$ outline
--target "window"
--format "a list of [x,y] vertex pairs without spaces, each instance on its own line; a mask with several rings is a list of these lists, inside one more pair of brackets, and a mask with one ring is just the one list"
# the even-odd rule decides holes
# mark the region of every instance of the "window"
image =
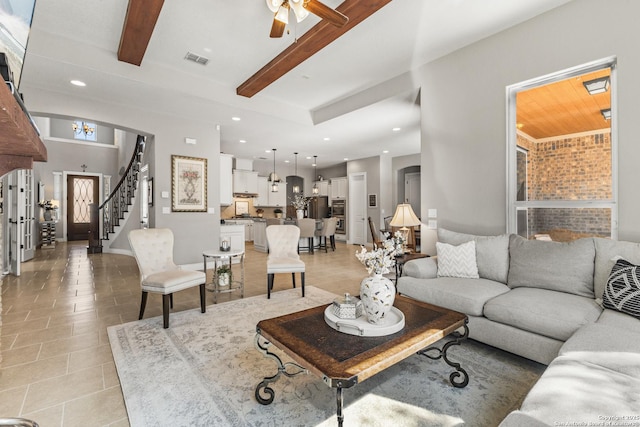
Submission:
[[[603,60],[508,87],[507,91],[509,110],[508,134],[507,227],[509,233],[516,233],[524,237],[568,241],[587,236],[617,237],[616,146],[615,113],[615,57]],[[595,93],[588,92],[594,82],[604,82]]]

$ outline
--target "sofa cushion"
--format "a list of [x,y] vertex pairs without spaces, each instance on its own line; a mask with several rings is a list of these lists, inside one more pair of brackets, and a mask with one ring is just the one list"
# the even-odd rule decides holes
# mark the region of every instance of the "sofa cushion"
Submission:
[[635,264],[640,264],[640,244],[631,242],[622,241],[618,241],[602,238],[594,238],[596,251],[594,281],[594,291],[596,298],[601,298],[609,276],[617,258],[621,257]]
[[577,360],[596,364],[612,370],[634,376],[640,379],[640,332],[634,332],[624,329],[602,324],[594,323],[581,328],[565,342],[561,348],[559,354],[569,356]]
[[458,245],[472,240],[476,242],[476,257],[479,276],[486,279],[497,281],[503,283],[507,283],[507,278],[509,266],[509,235],[505,234],[496,236],[478,236],[469,234],[459,233],[440,228],[438,231],[438,241],[449,244]]
[[397,289],[399,293],[418,300],[474,316],[482,316],[485,303],[492,298],[509,291],[508,287],[501,283],[484,279],[472,279],[445,277],[434,279],[419,279],[404,276],[398,279]]
[[573,359],[571,356],[560,356],[553,361],[526,397],[520,410],[531,417],[552,426],[569,425],[623,425],[620,419],[604,419],[603,417],[635,416],[640,412],[640,379],[621,373],[613,371],[598,365]]
[[598,324],[609,325],[618,328],[636,332],[640,331],[640,320],[626,314],[613,310],[605,309],[600,316],[597,321]]
[[548,241],[528,240],[513,234],[510,238],[510,264],[507,284],[512,288],[523,287],[539,288],[569,293],[582,296],[594,298],[593,283],[595,248],[592,238],[580,239],[566,243]]
[[633,264],[623,259],[618,259],[613,267],[603,294],[603,304],[605,308],[613,309],[640,319],[640,267]]
[[559,340],[565,341],[581,326],[597,321],[602,309],[593,299],[570,294],[542,289],[521,287],[496,297],[486,303],[484,309],[484,315],[491,320]]
[[440,242],[436,242],[436,247],[438,259],[438,266],[437,273],[438,277],[479,278],[476,260],[475,241],[470,241],[457,246],[452,245]]

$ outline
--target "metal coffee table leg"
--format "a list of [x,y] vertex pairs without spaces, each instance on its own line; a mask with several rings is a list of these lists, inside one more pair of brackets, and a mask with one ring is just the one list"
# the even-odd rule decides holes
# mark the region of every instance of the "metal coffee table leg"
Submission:
[[[456,332],[452,334],[456,339],[449,341],[440,349],[436,347],[430,347],[419,351],[418,354],[425,356],[433,360],[437,360],[441,358],[450,366],[454,368],[457,371],[452,373],[449,378],[452,385],[457,388],[463,388],[467,386],[469,382],[469,377],[466,371],[462,368],[460,364],[452,361],[447,356],[448,348],[454,345],[459,345],[469,336],[468,319],[463,326],[464,330],[463,335]],[[436,354],[429,354],[430,351]],[[461,381],[458,379],[462,377]]]
[[[255,345],[257,349],[263,353],[265,357],[273,359],[276,363],[278,367],[277,373],[273,376],[264,378],[256,387],[255,394],[256,399],[260,404],[265,405],[271,404],[274,400],[275,394],[274,390],[268,386],[270,383],[274,382],[283,374],[288,377],[292,377],[303,373],[308,375],[308,370],[305,368],[293,362],[283,363],[281,359],[275,354],[267,350],[272,344],[261,336],[259,330],[255,338]],[[264,389],[264,392],[270,396],[266,399],[262,397],[261,389]],[[291,372],[286,371],[288,367],[293,367],[295,371]],[[264,342],[260,342],[262,338]]]

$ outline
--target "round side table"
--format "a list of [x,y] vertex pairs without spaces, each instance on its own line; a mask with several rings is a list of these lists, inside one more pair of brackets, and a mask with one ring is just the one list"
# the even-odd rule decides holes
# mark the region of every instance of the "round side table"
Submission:
[[[224,252],[216,249],[217,250],[207,250],[203,252],[204,266],[205,275],[207,271],[207,263],[213,261],[212,281],[206,284],[206,289],[214,294],[214,303],[217,303],[217,297],[218,293],[225,293],[239,291],[242,299],[244,296],[244,250],[232,250]],[[221,285],[217,272],[219,267],[226,265],[231,270],[234,259],[237,259],[240,267],[240,276],[238,279],[235,274],[229,281],[228,285]]]

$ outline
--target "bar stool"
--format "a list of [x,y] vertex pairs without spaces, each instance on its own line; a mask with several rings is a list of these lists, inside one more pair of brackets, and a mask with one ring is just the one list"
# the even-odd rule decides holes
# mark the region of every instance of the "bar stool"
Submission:
[[337,223],[337,218],[323,218],[322,220],[323,224],[322,229],[318,233],[319,240],[319,244],[318,249],[324,249],[327,253],[327,237],[329,237],[330,246],[334,252],[335,250],[335,234]]
[[298,252],[300,252],[300,249],[307,249],[309,253],[314,253],[314,243],[316,222],[315,219],[309,218],[297,219],[297,224],[300,229],[300,238],[306,238],[308,243],[305,247],[298,246]]

